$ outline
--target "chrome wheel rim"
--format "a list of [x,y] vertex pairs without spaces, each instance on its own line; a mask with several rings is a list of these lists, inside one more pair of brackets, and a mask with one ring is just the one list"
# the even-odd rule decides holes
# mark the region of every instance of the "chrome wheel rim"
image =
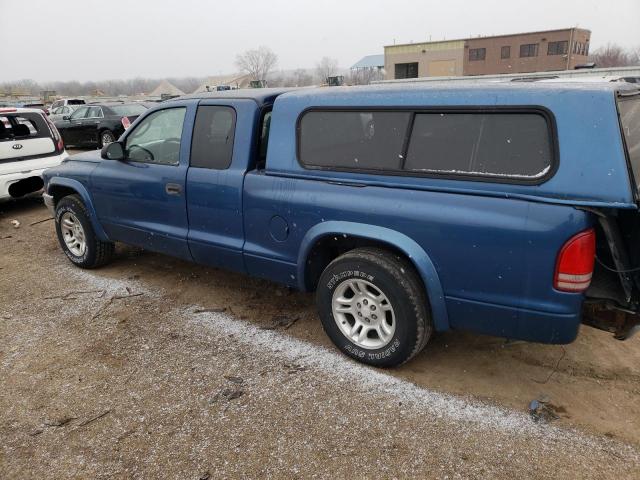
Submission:
[[333,317],[342,334],[357,346],[366,349],[379,349],[389,344],[394,335],[396,327],[395,313],[392,305],[382,290],[374,284],[368,281],[357,279],[348,279],[339,284],[334,291],[332,299],[332,307]]
[[111,143],[113,143],[114,139],[113,136],[109,133],[103,133],[101,139],[102,137],[102,144],[105,145]]
[[76,216],[70,212],[65,212],[60,219],[60,226],[64,242],[69,251],[74,255],[79,257],[83,256],[86,251],[86,242],[84,229]]

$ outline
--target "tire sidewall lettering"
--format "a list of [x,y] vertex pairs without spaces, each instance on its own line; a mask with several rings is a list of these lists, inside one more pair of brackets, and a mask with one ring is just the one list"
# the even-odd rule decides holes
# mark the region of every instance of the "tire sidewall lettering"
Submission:
[[329,291],[333,291],[336,286],[344,280],[350,278],[358,278],[372,282],[375,280],[375,276],[359,270],[346,270],[338,274],[334,274],[326,285]]

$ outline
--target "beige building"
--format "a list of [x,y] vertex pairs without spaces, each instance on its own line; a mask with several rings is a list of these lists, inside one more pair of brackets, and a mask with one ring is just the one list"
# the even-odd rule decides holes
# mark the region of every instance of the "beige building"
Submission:
[[385,46],[385,63],[386,79],[415,78],[429,76],[458,76],[463,75],[464,40],[456,40],[452,41],[444,41]]
[[444,41],[385,46],[385,61],[386,79],[398,79],[422,77],[476,75],[566,70],[573,69],[578,65],[588,61],[590,30],[571,28],[567,29]]

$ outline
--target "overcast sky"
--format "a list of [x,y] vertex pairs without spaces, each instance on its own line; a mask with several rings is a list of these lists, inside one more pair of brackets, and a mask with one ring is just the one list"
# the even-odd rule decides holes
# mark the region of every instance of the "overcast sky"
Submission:
[[278,69],[313,67],[322,56],[336,57],[341,67],[348,67],[367,54],[383,53],[383,45],[430,39],[434,40],[579,26],[592,30],[592,49],[612,41],[626,47],[640,46],[640,0],[323,0],[248,0],[234,1],[168,0],[0,0],[0,82],[28,78],[38,81],[57,80],[99,80],[137,77],[202,76],[233,72],[236,54],[261,45],[269,46],[279,57]]

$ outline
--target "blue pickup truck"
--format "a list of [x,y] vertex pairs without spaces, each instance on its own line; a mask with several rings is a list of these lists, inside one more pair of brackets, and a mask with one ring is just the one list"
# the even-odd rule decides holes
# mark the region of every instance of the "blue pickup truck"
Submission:
[[545,343],[568,343],[575,339],[581,322],[612,332],[620,340],[632,335],[640,320],[640,226],[638,212],[640,173],[640,89],[629,84],[567,84],[387,85],[360,87],[214,92],[185,96],[164,102],[139,117],[120,139],[99,151],[80,154],[45,172],[45,201],[54,213],[58,238],[65,255],[80,268],[95,268],[110,261],[117,241],[204,264],[247,273],[316,294],[317,308],[325,331],[340,350],[357,360],[379,366],[399,365],[419,353],[435,332],[456,329]]

